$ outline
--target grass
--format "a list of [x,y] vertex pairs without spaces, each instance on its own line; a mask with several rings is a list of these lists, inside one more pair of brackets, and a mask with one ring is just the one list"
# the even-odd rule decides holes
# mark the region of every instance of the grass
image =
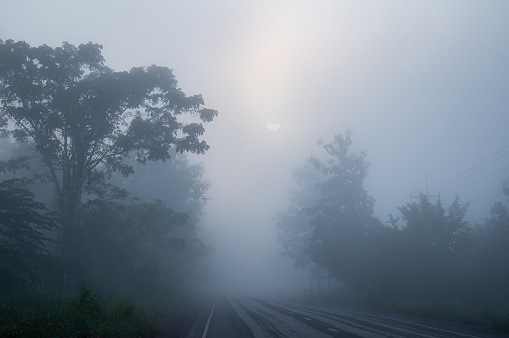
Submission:
[[92,291],[82,286],[79,295],[76,299],[66,302],[50,299],[46,299],[27,306],[26,302],[21,300],[11,300],[0,305],[0,337],[7,337],[134,337],[154,337],[157,333],[157,328],[155,320],[149,317],[135,307],[134,303],[126,299],[121,299],[109,304],[103,302],[97,294],[93,294]]

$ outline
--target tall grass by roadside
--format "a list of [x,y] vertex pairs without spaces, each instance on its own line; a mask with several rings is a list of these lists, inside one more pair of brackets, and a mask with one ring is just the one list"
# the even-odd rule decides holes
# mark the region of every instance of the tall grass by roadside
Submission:
[[7,337],[147,337],[151,337],[157,335],[157,328],[155,320],[145,315],[142,311],[137,309],[134,303],[126,299],[121,299],[109,304],[101,300],[99,296],[82,285],[79,296],[75,299],[67,302],[48,298],[31,304],[21,300],[10,300],[0,304],[0,337]]

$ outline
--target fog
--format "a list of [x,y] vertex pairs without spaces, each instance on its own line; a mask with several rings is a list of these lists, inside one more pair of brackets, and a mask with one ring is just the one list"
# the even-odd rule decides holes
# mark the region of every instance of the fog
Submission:
[[[336,134],[352,133],[352,152],[365,152],[369,167],[364,189],[375,199],[374,216],[386,223],[390,214],[401,215],[397,207],[418,201],[410,196],[439,194],[446,209],[458,194],[462,204],[472,202],[464,219],[473,224],[484,221],[496,201],[507,203],[507,196],[502,193],[502,183],[509,178],[508,136],[509,128],[509,43],[509,4],[505,1],[262,1],[89,1],[85,2],[19,0],[0,4],[0,39],[24,40],[31,45],[61,46],[63,40],[75,45],[91,42],[102,44],[106,65],[118,71],[154,64],[172,68],[180,88],[188,95],[202,94],[206,107],[218,110],[218,117],[206,125],[202,138],[211,146],[204,155],[187,154],[190,163],[203,163],[204,177],[211,184],[206,194],[207,200],[197,225],[198,238],[214,250],[198,264],[206,271],[206,287],[214,291],[283,293],[307,288],[310,283],[308,271],[293,268],[293,259],[281,257],[281,245],[277,242],[276,217],[286,210],[292,189],[298,188],[291,172],[304,164],[308,156],[321,152],[317,141],[331,142]],[[281,124],[277,131],[269,131],[266,124],[273,117]]]

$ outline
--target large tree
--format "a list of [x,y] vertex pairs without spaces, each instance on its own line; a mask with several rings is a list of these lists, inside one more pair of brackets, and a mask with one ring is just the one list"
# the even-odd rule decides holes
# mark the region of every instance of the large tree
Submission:
[[[167,160],[170,156],[170,149],[175,148],[179,152],[203,153],[210,147],[199,137],[205,132],[201,122],[211,122],[217,114],[215,110],[204,108],[201,95],[187,96],[177,86],[177,81],[170,69],[153,65],[146,68],[134,68],[129,71],[116,72],[105,66],[100,45],[91,43],[75,46],[65,42],[62,47],[52,48],[48,46],[32,47],[24,42],[0,41],[0,131],[3,136],[11,136],[18,141],[30,142],[38,154],[54,187],[60,217],[63,227],[63,243],[64,254],[71,250],[76,239],[73,234],[82,197],[87,188],[98,187],[93,183],[106,179],[110,173],[117,171],[125,175],[133,174],[133,167],[123,160],[133,155],[140,164],[150,160]],[[178,117],[182,115],[189,115],[184,119]]]
[[310,224],[310,216],[308,212],[308,208],[314,205],[319,197],[320,190],[319,189],[320,184],[323,179],[323,175],[307,160],[302,166],[293,171],[293,178],[297,185],[289,197],[288,205],[287,209],[276,217],[276,225],[278,242],[282,245],[282,249],[281,253],[284,257],[288,257],[294,261],[294,268],[306,268],[312,265],[312,260],[309,254],[309,247],[313,229]]
[[362,269],[366,266],[364,259],[366,254],[363,249],[382,225],[380,221],[373,216],[374,199],[367,192],[364,186],[364,180],[367,174],[367,165],[364,154],[359,154],[351,151],[351,135],[348,131],[345,135],[336,135],[331,143],[321,145],[326,154],[323,158],[313,157],[309,161],[322,171],[324,178],[320,185],[320,196],[315,205],[308,209],[311,216],[310,223],[313,229],[309,251],[314,262],[327,269],[339,280],[347,282],[356,282],[362,279],[363,273]]

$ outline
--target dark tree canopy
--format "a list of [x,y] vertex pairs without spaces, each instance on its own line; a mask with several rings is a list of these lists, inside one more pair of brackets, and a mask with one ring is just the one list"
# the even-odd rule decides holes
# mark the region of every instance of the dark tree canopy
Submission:
[[40,282],[40,274],[48,264],[50,260],[48,245],[51,240],[47,235],[57,228],[57,220],[53,214],[47,210],[43,204],[34,200],[33,194],[24,188],[20,180],[13,179],[0,182],[0,286],[5,289],[14,287],[23,288],[29,283],[35,283]]
[[[204,153],[209,147],[200,137],[205,131],[200,121],[209,122],[218,114],[215,110],[204,108],[201,95],[187,96],[177,87],[177,81],[170,69],[153,65],[146,68],[134,68],[129,71],[116,72],[105,66],[100,45],[91,43],[76,46],[66,43],[56,49],[47,46],[33,47],[24,42],[0,41],[0,131],[5,136],[11,136],[20,141],[32,142],[47,170],[49,178],[55,187],[61,219],[65,226],[73,226],[84,188],[90,180],[104,178],[104,174],[118,171],[125,175],[133,174],[133,167],[123,162],[126,157],[134,156],[141,163],[151,160],[164,160],[170,158],[170,149],[175,148],[179,152]],[[185,114],[197,117],[185,119],[193,122],[184,122],[177,117]]]
[[209,254],[211,249],[200,240],[198,232],[198,223],[201,211],[206,199],[207,183],[203,176],[203,166],[189,163],[185,154],[176,154],[172,151],[172,158],[165,162],[135,163],[133,159],[126,161],[134,167],[137,174],[125,177],[115,173],[107,183],[119,187],[117,191],[105,188],[105,194],[97,194],[98,199],[87,196],[80,209],[80,224],[78,230],[80,240],[76,248],[79,253],[77,263],[67,268],[66,273],[72,274],[75,280],[90,285],[101,279],[101,292],[113,297],[126,296],[150,307],[161,306],[161,294],[170,295],[188,290],[202,282],[195,278],[200,272],[200,258]]
[[434,295],[451,295],[459,286],[454,276],[460,275],[460,268],[468,259],[472,243],[470,235],[471,230],[464,218],[469,205],[460,205],[458,196],[448,209],[444,208],[440,198],[433,204],[426,195],[421,194],[418,202],[407,203],[405,206],[399,207],[401,214],[401,219],[405,222],[405,226],[400,230],[398,243],[393,243],[392,249],[398,253],[399,258],[393,256],[393,264],[398,266],[399,271],[393,285],[399,287],[399,294],[416,294],[425,296]]
[[406,222],[406,226],[403,230],[412,244],[412,248],[417,251],[417,255],[424,256],[435,262],[432,264],[442,263],[449,263],[449,261],[463,258],[468,251],[470,245],[469,240],[469,234],[470,228],[464,218],[469,205],[461,206],[458,195],[447,211],[443,206],[439,198],[435,204],[431,203],[425,195],[421,194],[419,198],[419,203],[409,203],[405,206],[399,208],[402,215],[402,219]]
[[314,206],[309,209],[312,217],[310,221],[313,228],[313,235],[311,239],[310,252],[314,261],[323,267],[328,268],[339,280],[347,280],[357,274],[359,249],[373,229],[381,225],[380,221],[373,216],[374,199],[365,191],[364,182],[368,166],[364,159],[365,155],[352,152],[350,148],[352,142],[350,132],[343,135],[336,135],[332,143],[322,145],[327,155],[325,159],[311,158],[310,161],[324,173],[324,179],[320,186],[320,197]]
[[277,216],[276,222],[278,240],[282,247],[281,253],[284,257],[288,257],[294,261],[294,268],[306,268],[313,264],[310,254],[309,247],[311,238],[313,233],[313,229],[310,224],[311,217],[308,213],[308,208],[314,205],[320,196],[319,186],[323,180],[323,174],[318,170],[307,160],[303,165],[293,172],[293,177],[297,185],[296,189],[290,194],[288,208]]
[[341,135],[336,135],[331,143],[320,144],[325,156],[311,156],[302,168],[296,171],[294,177],[298,184],[298,189],[291,195],[289,209],[277,217],[278,238],[283,247],[282,254],[293,259],[296,267],[312,267],[311,271],[323,273],[317,265],[338,279],[346,282],[357,281],[362,278],[359,270],[366,255],[366,244],[382,226],[379,220],[373,217],[374,199],[365,191],[364,180],[367,174],[367,164],[364,159],[365,155],[351,152],[351,132]]
[[100,45],[91,43],[75,46],[65,42],[61,47],[53,48],[48,46],[32,47],[24,42],[0,41],[0,136],[11,138],[19,142],[27,142],[33,149],[34,156],[21,157],[0,163],[0,170],[27,168],[37,161],[41,164],[38,175],[51,182],[62,227],[60,235],[61,247],[61,257],[65,260],[64,267],[69,272],[79,261],[79,252],[75,249],[80,247],[79,210],[84,194],[105,195],[105,188],[112,187],[107,181],[113,172],[118,172],[125,176],[135,173],[133,165],[124,159],[133,158],[140,163],[169,159],[172,151],[202,154],[210,148],[201,137],[205,131],[202,122],[211,122],[218,112],[203,107],[204,102],[201,95],[187,96],[177,86],[177,82],[171,70],[165,67],[154,66],[133,68],[129,71],[117,72],[105,66]]

